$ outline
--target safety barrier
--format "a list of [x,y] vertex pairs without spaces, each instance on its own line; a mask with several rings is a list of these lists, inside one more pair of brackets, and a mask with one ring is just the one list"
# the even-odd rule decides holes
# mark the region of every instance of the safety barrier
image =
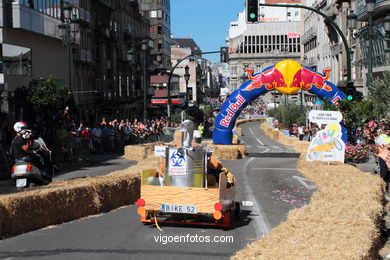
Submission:
[[[278,139],[286,145],[292,145],[294,149],[302,153],[297,165],[297,170],[318,185],[318,190],[313,194],[310,204],[304,207],[290,211],[287,220],[277,227],[263,239],[256,241],[237,253],[232,259],[378,259],[378,247],[380,240],[380,223],[383,211],[383,204],[385,184],[380,177],[364,173],[355,167],[340,163],[306,162],[306,156],[305,151],[310,143],[295,140],[296,138],[286,137],[280,132]],[[275,139],[275,130],[270,130],[264,122],[261,126],[267,134]]]

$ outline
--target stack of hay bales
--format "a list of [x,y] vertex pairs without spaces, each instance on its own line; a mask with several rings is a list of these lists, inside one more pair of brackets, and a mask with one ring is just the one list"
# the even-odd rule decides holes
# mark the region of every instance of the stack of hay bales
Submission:
[[[306,153],[302,153],[297,168],[303,175],[309,178],[317,184],[319,190],[313,194],[310,204],[302,208],[289,211],[288,219],[276,228],[262,240],[256,241],[236,254],[232,259],[376,259],[378,255],[378,248],[380,237],[379,227],[383,211],[383,201],[385,185],[380,177],[363,173],[358,168],[340,163],[306,162]],[[304,150],[300,143],[295,142],[291,144],[298,149]]]
[[147,169],[156,168],[160,161],[158,157],[152,157],[145,160],[141,161],[136,165],[123,170],[114,172],[108,175],[58,182],[33,190],[12,194],[0,196],[0,237],[8,237],[12,235],[18,234],[52,225],[58,224],[95,214],[108,211],[121,206],[133,204],[135,200],[139,198],[140,186],[140,171]]
[[125,146],[125,151],[124,158],[128,160],[134,160],[139,161],[147,158],[154,155],[154,152],[155,146],[160,145],[165,145],[162,143],[155,142],[153,143],[142,144],[134,145],[129,145]]
[[246,146],[244,145],[222,145],[208,144],[208,148],[214,149],[213,155],[219,159],[222,160],[232,160],[239,159],[245,157],[246,153]]
[[238,136],[242,136],[242,128],[236,127],[235,129],[236,131]]

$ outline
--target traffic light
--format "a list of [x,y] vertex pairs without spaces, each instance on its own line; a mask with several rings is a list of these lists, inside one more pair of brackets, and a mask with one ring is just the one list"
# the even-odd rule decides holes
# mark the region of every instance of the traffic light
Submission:
[[259,22],[258,15],[259,14],[258,11],[259,4],[258,3],[259,0],[247,0],[246,5],[246,11],[247,19],[247,23],[255,23]]
[[346,96],[346,99],[349,101],[359,101],[361,100],[363,96],[361,92],[357,91],[353,84],[353,82],[347,83],[347,86],[345,88],[345,90],[342,90]]
[[345,90],[345,94],[348,101],[352,101],[353,99],[354,93],[354,89],[352,88],[348,88]]
[[228,47],[220,47],[220,62],[223,63],[227,63],[229,58],[228,49]]

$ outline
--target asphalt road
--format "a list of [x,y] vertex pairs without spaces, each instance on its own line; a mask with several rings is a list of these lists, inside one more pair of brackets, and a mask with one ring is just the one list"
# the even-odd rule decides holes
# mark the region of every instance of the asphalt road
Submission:
[[[119,153],[113,154],[108,153],[104,154],[97,154],[89,156],[89,160],[87,164],[82,162],[75,165],[74,168],[78,167],[77,169],[56,173],[53,177],[53,182],[79,178],[104,175],[113,172],[113,171],[125,169],[131,166],[136,164],[136,161],[132,161],[124,159],[123,154]],[[0,181],[0,194],[5,194],[18,192],[22,192],[29,189],[21,190],[23,191],[18,191],[15,186],[15,182],[9,179]],[[38,189],[36,187],[32,188],[33,189]]]
[[[35,231],[0,241],[0,259],[136,259],[226,259],[251,242],[263,237],[279,224],[286,219],[288,211],[308,203],[315,186],[295,171],[297,155],[290,149],[269,139],[259,128],[257,123],[249,123],[242,126],[244,135],[241,139],[253,146],[249,152],[256,157],[248,157],[242,160],[224,161],[223,164],[235,174],[237,186],[237,201],[250,200],[254,202],[254,208],[242,208],[241,221],[235,221],[230,229],[226,230],[219,228],[209,228],[194,226],[161,225],[162,231],[158,230],[154,225],[145,225],[141,224],[134,205],[125,207],[103,214]],[[255,144],[254,138],[261,142]],[[178,239],[174,243],[175,235]]]

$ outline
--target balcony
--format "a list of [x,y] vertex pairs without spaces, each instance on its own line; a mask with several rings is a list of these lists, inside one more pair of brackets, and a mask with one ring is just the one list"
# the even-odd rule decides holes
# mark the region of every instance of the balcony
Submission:
[[85,10],[81,8],[79,10],[79,19],[87,23],[90,23],[91,21],[91,17],[90,12]]
[[12,16],[13,28],[17,29],[21,29],[29,31],[51,37],[61,39],[61,33],[57,26],[61,23],[61,21],[52,17],[25,6],[15,2],[12,5]]
[[75,54],[75,60],[83,62],[92,62],[92,56],[91,51],[83,49],[79,49]]

